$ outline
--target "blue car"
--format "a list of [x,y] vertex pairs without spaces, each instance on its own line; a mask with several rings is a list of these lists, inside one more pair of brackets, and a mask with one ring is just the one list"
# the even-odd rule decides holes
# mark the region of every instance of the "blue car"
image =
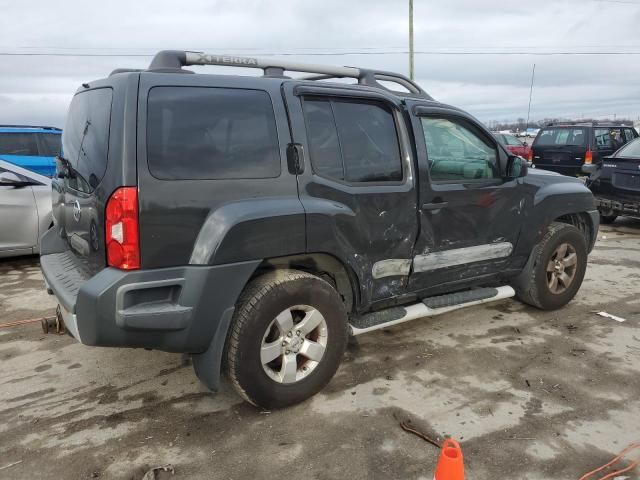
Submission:
[[61,129],[53,127],[10,125],[0,125],[0,159],[6,161],[48,177],[54,177],[56,166],[55,157],[61,154]]

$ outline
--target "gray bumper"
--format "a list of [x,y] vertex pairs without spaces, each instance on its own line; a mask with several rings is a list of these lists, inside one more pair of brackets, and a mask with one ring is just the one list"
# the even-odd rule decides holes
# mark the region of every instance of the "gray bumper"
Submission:
[[198,353],[207,350],[218,333],[226,336],[226,327],[222,333],[219,328],[221,320],[233,308],[240,293],[260,262],[255,261],[213,266],[185,266],[148,270],[124,271],[112,268],[106,268],[86,280],[74,270],[68,268],[69,251],[41,256],[41,265],[47,285],[60,302],[65,322],[75,338],[84,344],[96,346],[133,347],[151,348],[174,352]]

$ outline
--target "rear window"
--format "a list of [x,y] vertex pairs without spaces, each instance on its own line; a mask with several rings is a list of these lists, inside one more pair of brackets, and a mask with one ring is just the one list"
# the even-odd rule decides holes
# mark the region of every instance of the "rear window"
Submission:
[[270,97],[265,91],[206,87],[155,87],[149,92],[147,119],[147,154],[149,169],[154,176],[161,179],[216,179],[267,178],[280,176],[280,157],[274,111]]
[[91,192],[95,189],[104,175],[107,166],[109,134],[111,111],[112,91],[109,87],[81,92],[75,95],[70,106],[62,137],[63,151],[64,157],[72,167],[74,175],[69,179],[67,185],[74,189]]
[[0,133],[0,154],[9,155],[32,156],[39,156],[38,145],[37,146],[36,135],[33,133],[19,133]]
[[545,128],[540,132],[535,141],[535,146],[582,146],[586,145],[587,135],[587,131],[585,128],[567,127],[562,128]]
[[616,157],[629,158],[640,158],[640,139],[636,139],[625,146],[617,153]]

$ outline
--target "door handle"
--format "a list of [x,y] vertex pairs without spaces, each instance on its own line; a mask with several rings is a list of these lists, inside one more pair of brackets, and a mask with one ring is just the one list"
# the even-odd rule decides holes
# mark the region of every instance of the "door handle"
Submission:
[[422,206],[422,210],[438,210],[444,208],[448,206],[448,202],[444,201],[445,202],[427,203],[423,204]]

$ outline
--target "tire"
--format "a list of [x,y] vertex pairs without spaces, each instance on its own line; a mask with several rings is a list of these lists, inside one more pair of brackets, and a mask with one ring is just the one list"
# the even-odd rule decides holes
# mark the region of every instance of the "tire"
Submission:
[[254,279],[245,289],[238,300],[227,338],[224,356],[224,369],[233,386],[244,399],[256,406],[267,409],[281,408],[302,402],[314,395],[326,385],[336,372],[345,351],[348,336],[347,313],[338,292],[325,280],[305,272],[293,270],[277,270]]
[[[549,227],[547,232],[541,241],[537,244],[532,253],[533,257],[533,263],[525,278],[516,289],[516,297],[523,302],[544,310],[553,310],[563,307],[574,297],[581,285],[586,271],[587,259],[587,246],[583,233],[574,226],[569,224],[554,222]],[[575,263],[573,267],[569,266],[571,252],[575,253]],[[562,253],[561,249],[562,245],[567,245],[566,254],[560,259],[558,253]],[[568,286],[560,279],[570,277]],[[556,282],[554,287],[552,275],[556,275]],[[558,266],[557,259],[563,266]],[[561,272],[568,276],[563,278]],[[552,271],[547,270],[553,267]]]
[[617,218],[619,216],[614,214],[610,215],[606,215],[600,214],[600,223],[607,225],[612,224]]

